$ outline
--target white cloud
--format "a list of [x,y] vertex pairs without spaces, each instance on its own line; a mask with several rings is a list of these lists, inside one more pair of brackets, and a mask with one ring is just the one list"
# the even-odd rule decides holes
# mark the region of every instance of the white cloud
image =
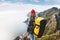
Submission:
[[39,2],[39,0],[29,0],[35,2]]
[[35,2],[39,2],[39,0],[34,0]]
[[45,2],[49,2],[58,3],[60,2],[60,0],[45,0]]
[[[1,3],[0,6],[0,40],[13,40],[17,35],[21,35],[18,33],[21,33],[22,30],[22,32],[27,30],[25,30],[26,29],[26,27],[25,24],[21,25],[22,23],[21,22],[25,20],[27,13],[31,11],[31,9],[34,9],[39,12],[46,10],[54,6],[59,7],[60,7],[59,5],[37,5],[29,4],[15,3],[14,4],[10,3]],[[22,28],[23,26],[25,29]]]
[[45,0],[46,5],[47,4],[54,5],[60,5],[60,0]]
[[60,0],[55,0],[55,2],[59,2],[60,4]]
[[1,0],[2,2],[6,0]]
[[46,2],[50,2],[52,0],[43,0]]

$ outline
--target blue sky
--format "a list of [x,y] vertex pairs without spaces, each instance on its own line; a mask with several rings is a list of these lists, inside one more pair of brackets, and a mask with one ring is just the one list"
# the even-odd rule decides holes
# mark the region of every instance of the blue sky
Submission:
[[15,3],[19,3],[30,4],[35,4],[46,5],[55,5],[60,4],[60,0],[0,0],[0,2],[6,2]]

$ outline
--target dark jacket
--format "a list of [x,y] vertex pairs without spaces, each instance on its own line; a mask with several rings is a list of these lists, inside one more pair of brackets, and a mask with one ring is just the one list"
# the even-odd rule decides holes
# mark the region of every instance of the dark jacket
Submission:
[[33,33],[33,29],[35,20],[35,17],[30,17],[30,19],[27,31],[28,32],[32,34]]

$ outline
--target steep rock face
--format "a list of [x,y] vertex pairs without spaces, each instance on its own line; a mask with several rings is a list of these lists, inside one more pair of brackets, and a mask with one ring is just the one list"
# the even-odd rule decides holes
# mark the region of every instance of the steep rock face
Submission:
[[[47,13],[48,12],[48,10],[47,11],[45,11],[45,13],[43,13],[42,17],[46,18],[47,19],[47,22],[44,33],[42,37],[36,40],[60,40],[60,9],[57,10],[53,8],[54,10],[49,12],[49,13]],[[50,10],[50,9],[49,10]]]
[[55,15],[52,15],[50,19],[47,23],[45,28],[44,35],[49,34],[55,33],[54,32],[56,28],[57,23],[56,20]]
[[57,28],[57,25],[58,21],[57,23],[58,18],[57,20],[58,16],[56,19],[56,15],[59,13],[58,8],[54,7],[52,8],[47,10],[43,12],[43,13],[42,17],[46,18],[47,22],[43,36],[44,35],[51,34],[55,32]]
[[56,18],[57,23],[56,30],[60,30],[60,8],[58,14],[54,15],[56,16]]

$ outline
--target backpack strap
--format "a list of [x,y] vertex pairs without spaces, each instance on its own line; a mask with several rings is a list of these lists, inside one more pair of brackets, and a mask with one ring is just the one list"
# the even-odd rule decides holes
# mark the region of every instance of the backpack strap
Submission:
[[41,25],[35,24],[35,26],[39,26]]

